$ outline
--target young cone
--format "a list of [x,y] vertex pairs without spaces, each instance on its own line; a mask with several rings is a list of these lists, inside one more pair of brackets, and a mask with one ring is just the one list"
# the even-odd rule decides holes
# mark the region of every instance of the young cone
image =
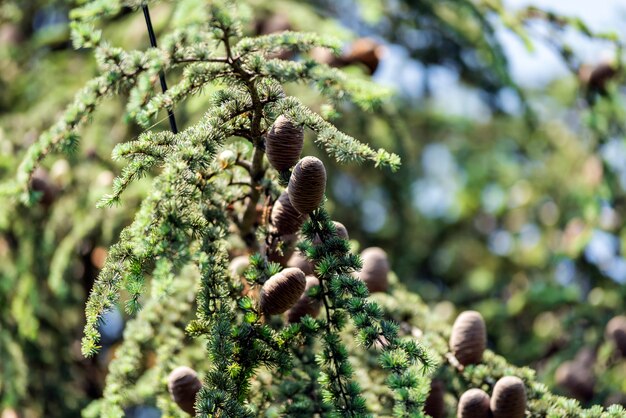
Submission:
[[271,277],[262,287],[260,301],[260,309],[263,314],[270,315],[282,314],[290,308],[299,300],[305,289],[306,285],[306,281],[304,273],[299,268],[287,268]]
[[520,378],[513,376],[505,376],[499,380],[495,385],[493,390],[490,407],[494,418],[522,418],[525,416],[526,402],[526,390],[523,382]]
[[360,254],[363,262],[362,270],[358,274],[358,278],[364,282],[369,289],[370,293],[387,291],[388,287],[388,274],[390,270],[386,252],[382,249],[377,247],[371,247],[366,249]]
[[606,327],[606,331],[605,332],[606,338],[612,340],[616,347],[623,357],[626,357],[626,316],[616,316],[609,321]]
[[289,181],[288,190],[289,198],[294,208],[299,212],[304,215],[308,214],[319,207],[322,202],[326,185],[326,171],[322,162],[314,157],[308,156],[301,159],[294,168]]
[[490,399],[487,393],[480,389],[472,388],[464,393],[459,400],[457,412],[457,418],[490,418]]
[[276,120],[272,126],[266,137],[266,154],[271,165],[279,171],[286,171],[299,161],[303,146],[304,136],[302,127],[298,127],[292,123],[285,117],[281,115]]
[[465,311],[458,316],[453,325],[450,340],[450,347],[454,355],[461,364],[464,365],[480,363],[485,349],[487,340],[486,333],[486,325],[480,313],[473,311]]
[[307,276],[314,274],[314,266],[300,251],[296,251],[287,262],[287,267],[296,267],[302,270]]
[[196,396],[202,386],[200,381],[197,376],[196,372],[191,368],[184,366],[180,366],[173,370],[168,377],[168,390],[175,403],[185,412],[193,416],[195,415],[194,405],[196,400]]
[[[342,223],[336,221],[332,221],[336,229],[337,235],[337,236],[346,240],[349,240],[349,237],[347,229]],[[314,240],[313,241],[313,245],[318,245],[322,243],[320,238],[316,235]]]
[[273,206],[271,214],[271,223],[278,235],[286,235],[295,234],[300,228],[306,220],[306,216],[297,211],[290,200],[289,195],[285,190],[279,197]]
[[315,286],[319,286],[319,281],[314,275],[306,275],[306,281],[305,290],[295,305],[290,308],[287,312],[287,318],[289,323],[299,322],[302,317],[309,315],[313,317],[317,317],[320,311],[321,305],[321,300],[310,298],[308,295],[309,290]]

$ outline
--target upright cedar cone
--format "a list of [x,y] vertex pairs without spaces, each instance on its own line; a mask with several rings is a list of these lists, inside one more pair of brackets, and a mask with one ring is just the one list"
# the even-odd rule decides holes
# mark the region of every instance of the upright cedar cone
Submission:
[[[336,230],[337,236],[343,239],[348,240],[349,240],[349,237],[347,229],[342,223],[335,221],[333,221]],[[313,244],[316,245],[320,245],[322,242],[318,235],[316,235],[314,241],[313,239]]]
[[306,220],[306,214],[304,215],[295,209],[290,200],[289,194],[285,191],[284,191],[273,205],[271,216],[271,223],[277,234],[282,236],[286,235],[295,234],[300,228]]
[[522,418],[525,416],[526,404],[526,392],[524,384],[520,378],[513,376],[505,376],[499,380],[494,386],[491,401],[491,411],[494,418]]
[[490,418],[490,399],[487,393],[480,389],[472,388],[464,393],[459,400],[457,412],[457,418]]
[[390,270],[386,252],[382,249],[378,247],[371,247],[362,251],[361,256],[363,263],[362,270],[358,273],[357,277],[365,283],[371,293],[378,292],[385,292],[388,288],[388,274]]
[[445,409],[445,404],[444,400],[445,388],[443,382],[436,379],[431,381],[430,390],[429,394],[425,401],[424,406],[424,412],[429,415],[433,418],[443,418],[446,416]]
[[309,289],[319,285],[319,280],[314,275],[306,275],[306,281],[305,290],[299,299],[287,312],[287,318],[289,323],[299,322],[301,318],[307,315],[314,317],[318,316],[321,306],[321,301],[318,299],[314,299],[308,296]]
[[266,137],[266,153],[269,161],[273,167],[280,171],[288,170],[298,162],[303,148],[304,137],[303,128],[295,125],[282,115],[276,119]]
[[463,365],[480,363],[487,343],[486,326],[482,316],[477,311],[465,311],[460,314],[455,321],[452,328],[450,342],[450,347],[457,360]]
[[288,267],[296,267],[302,270],[307,276],[314,274],[314,266],[300,251],[296,251],[288,261],[287,264]]
[[607,339],[611,340],[614,344],[623,357],[626,357],[626,316],[616,316],[609,321],[606,327],[605,335]]
[[343,56],[343,61],[347,64],[359,63],[365,65],[371,74],[375,72],[384,53],[384,47],[373,39],[369,38],[361,38],[353,42],[348,53]]
[[564,388],[574,397],[582,401],[590,401],[594,394],[595,378],[593,367],[596,360],[596,355],[593,349],[587,348],[583,348],[577,354],[575,358],[571,361],[567,361],[561,364],[557,369],[555,373],[555,378],[557,385]]
[[298,301],[305,289],[306,285],[306,281],[304,273],[299,268],[286,268],[266,281],[261,290],[260,305],[261,312],[266,315],[271,315],[282,314],[294,305]]
[[295,234],[283,235],[274,238],[271,244],[267,249],[266,253],[269,261],[281,264],[282,266],[286,266],[295,251],[295,245],[298,239],[297,233]]
[[307,156],[301,159],[296,165],[291,175],[288,186],[289,199],[294,208],[303,215],[307,215],[311,212],[319,207],[322,202],[326,186],[326,171],[322,162],[316,157]]
[[180,366],[173,370],[168,377],[168,390],[175,403],[185,412],[193,416],[195,415],[194,405],[198,391],[201,389],[202,385],[194,370],[185,366]]

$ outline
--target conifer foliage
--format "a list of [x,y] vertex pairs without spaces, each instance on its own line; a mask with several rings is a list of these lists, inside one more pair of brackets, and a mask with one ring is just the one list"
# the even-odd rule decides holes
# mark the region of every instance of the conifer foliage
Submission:
[[[132,402],[151,396],[166,416],[183,416],[183,410],[201,417],[310,416],[369,417],[382,409],[367,402],[367,379],[355,372],[355,366],[369,372],[363,356],[376,359],[371,367],[380,370],[390,402],[386,412],[399,417],[422,416],[433,373],[438,365],[458,397],[469,387],[491,389],[498,378],[515,374],[517,417],[527,409],[535,417],[563,406],[568,412],[581,410],[575,402],[552,397],[527,369],[516,369],[484,349],[484,328],[480,329],[479,353],[471,346],[472,361],[454,360],[444,337],[449,330],[433,330],[431,336],[420,338],[401,329],[398,308],[386,298],[388,265],[383,250],[376,249],[376,259],[366,271],[372,283],[357,274],[363,263],[323,206],[327,174],[320,159],[301,155],[304,130],[336,162],[366,162],[385,169],[397,169],[400,158],[381,149],[375,150],[344,133],[285,91],[285,83],[309,83],[332,105],[344,99],[366,110],[376,107],[385,94],[372,83],[351,79],[339,70],[314,61],[307,53],[320,46],[338,53],[338,42],[314,34],[289,32],[245,38],[242,28],[247,8],[232,1],[180,1],[178,11],[190,13],[183,26],[159,39],[158,47],[128,52],[108,43],[98,25],[127,7],[135,14],[146,4],[136,1],[88,1],[71,13],[74,46],[94,49],[100,73],[81,90],[58,122],[38,139],[23,159],[14,182],[4,186],[3,192],[21,196],[22,202],[33,203],[42,196],[31,188],[38,163],[51,152],[70,152],[79,143],[79,130],[107,95],[127,95],[127,117],[146,129],[137,137],[116,146],[112,158],[127,160],[127,165],[98,205],[105,207],[122,203],[122,196],[135,180],[154,173],[150,191],[110,252],[87,301],[82,354],[93,357],[101,347],[100,325],[106,312],[122,301],[132,318],[117,356],[112,362],[103,399],[89,406],[84,415],[119,417]],[[176,106],[193,95],[209,93],[212,103],[199,121],[180,127],[180,132],[156,131],[149,126],[164,112],[176,113]],[[228,266],[232,236],[237,236],[250,261],[243,277]],[[143,346],[156,345],[157,366],[142,373],[140,365]],[[313,276],[285,263],[296,250],[313,268]],[[621,416],[617,406],[607,412],[597,408],[587,416]],[[304,315],[281,315],[304,304],[321,308],[304,310]],[[161,73],[172,83],[169,90],[159,91],[156,84]],[[287,50],[299,53],[297,60],[279,59],[276,53]],[[491,403],[502,410],[500,391],[497,385]],[[418,307],[408,296],[393,295],[398,302]],[[200,373],[182,367],[185,362],[201,367]],[[139,381],[150,390],[132,390]],[[204,345],[201,356],[189,349]],[[195,319],[188,321],[188,312],[195,308]],[[370,290],[382,293],[379,297],[370,296]],[[174,402],[168,392],[167,375]]]

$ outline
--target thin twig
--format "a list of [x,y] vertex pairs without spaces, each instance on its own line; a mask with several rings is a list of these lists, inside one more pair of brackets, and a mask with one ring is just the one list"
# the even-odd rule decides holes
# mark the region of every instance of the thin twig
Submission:
[[[142,7],[148,30],[150,41],[150,43],[153,48],[157,48],[157,43],[155,33],[152,24],[149,12],[148,5],[144,4]],[[167,111],[171,130],[174,134],[178,133],[176,122],[172,107],[168,105]],[[162,69],[159,73],[159,77],[162,91],[164,94],[167,90],[167,85],[164,72]]]

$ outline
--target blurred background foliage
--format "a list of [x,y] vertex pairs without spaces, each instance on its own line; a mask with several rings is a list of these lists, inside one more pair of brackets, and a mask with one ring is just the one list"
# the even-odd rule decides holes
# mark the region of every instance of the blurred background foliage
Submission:
[[[497,0],[356,0],[303,2],[249,0],[253,17],[249,34],[294,29],[335,35],[347,43],[340,59],[316,50],[314,58],[345,68],[353,77],[370,77],[395,87],[394,97],[369,115],[348,106],[323,107],[298,84],[288,88],[334,121],[338,128],[368,143],[399,154],[404,164],[397,173],[326,163],[329,173],[328,199],[333,217],[342,221],[360,245],[386,248],[399,281],[428,301],[440,319],[451,322],[461,309],[478,309],[487,321],[490,347],[513,364],[536,367],[543,382],[588,403],[624,402],[626,395],[626,364],[611,357],[604,341],[604,327],[611,317],[624,313],[626,294],[626,230],[623,226],[626,206],[626,150],[620,41],[612,34],[594,34],[580,21],[533,9],[508,10]],[[123,314],[112,311],[104,335],[105,351],[88,361],[79,354],[84,302],[107,251],[146,193],[144,181],[132,187],[121,207],[95,210],[95,202],[108,191],[120,167],[109,158],[114,144],[134,138],[142,131],[123,117],[123,100],[108,99],[82,131],[83,143],[74,155],[47,159],[31,185],[43,195],[36,207],[14,211],[0,204],[0,410],[25,416],[75,416],[91,400],[101,396],[106,367],[121,337]],[[0,4],[0,179],[11,178],[24,151],[57,117],[79,88],[95,73],[95,63],[88,51],[72,50],[67,17],[74,1],[8,0]],[[541,26],[551,31],[543,38],[573,72],[540,89],[522,89],[513,81],[499,33],[508,30],[532,48],[529,31]],[[555,385],[556,370],[563,362],[577,358],[584,348],[597,352],[594,368],[597,381],[591,395]],[[107,37],[127,49],[145,49],[149,45],[142,15],[124,9],[106,27]],[[611,47],[612,62],[589,67],[576,56],[563,33],[572,30]],[[206,106],[206,95],[198,95],[175,108],[179,126],[197,119]],[[158,32],[182,19],[168,4],[157,4],[151,12]],[[433,84],[442,73],[455,80],[455,91],[439,91]],[[406,67],[420,68],[420,77],[406,76]],[[323,157],[309,142],[305,154]],[[167,129],[164,114],[154,129]],[[284,59],[298,59],[286,51]]]

